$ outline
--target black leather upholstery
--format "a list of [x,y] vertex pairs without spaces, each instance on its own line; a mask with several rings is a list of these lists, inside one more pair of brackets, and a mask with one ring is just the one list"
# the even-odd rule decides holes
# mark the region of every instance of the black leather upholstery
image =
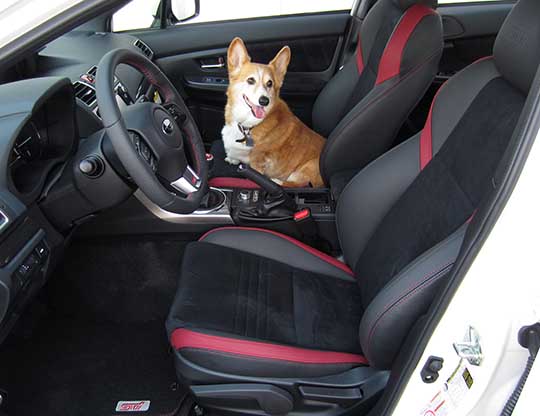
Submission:
[[523,92],[528,92],[540,62],[540,25],[538,25],[538,17],[540,14],[540,2],[528,1],[522,1],[517,3],[509,15],[498,36],[494,48],[494,53],[496,66],[504,77],[508,81]]
[[[222,228],[215,232],[209,232],[204,237],[205,242],[227,247],[233,248],[278,261],[284,262],[296,268],[310,272],[319,273],[344,280],[354,281],[352,270],[328,256],[321,257],[322,253],[315,251],[308,251],[296,242],[296,245],[292,239],[288,239],[284,236],[267,230],[247,229],[240,227],[231,227],[229,228]],[[330,258],[331,263],[327,262]]]
[[419,317],[426,311],[445,277],[452,268],[454,261],[457,257],[467,228],[466,224],[457,231],[438,244],[421,255],[395,276],[378,294],[369,305],[363,315],[359,330],[360,340],[365,356],[372,362],[383,368],[390,368],[395,354],[399,349],[409,330]]

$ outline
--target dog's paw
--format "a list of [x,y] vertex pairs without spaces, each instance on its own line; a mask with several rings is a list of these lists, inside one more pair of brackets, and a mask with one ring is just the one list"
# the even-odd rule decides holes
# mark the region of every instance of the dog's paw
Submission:
[[240,162],[240,160],[231,158],[230,157],[226,157],[225,160],[227,162],[230,164],[234,165],[238,165]]
[[272,178],[271,180],[279,185],[283,185],[284,182],[281,180],[276,178]]

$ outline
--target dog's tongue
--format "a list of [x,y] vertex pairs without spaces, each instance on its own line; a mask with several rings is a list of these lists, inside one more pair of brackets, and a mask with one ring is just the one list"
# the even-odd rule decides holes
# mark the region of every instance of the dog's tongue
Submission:
[[264,118],[265,114],[265,111],[263,107],[262,106],[254,105],[253,105],[252,109],[254,114],[256,118],[260,119]]

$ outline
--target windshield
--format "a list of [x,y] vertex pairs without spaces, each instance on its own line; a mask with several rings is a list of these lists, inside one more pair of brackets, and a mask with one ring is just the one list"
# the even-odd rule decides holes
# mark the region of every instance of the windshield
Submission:
[[1,48],[38,26],[46,22],[56,15],[84,1],[85,0],[49,0],[45,2],[42,0],[2,0],[0,6],[0,48]]

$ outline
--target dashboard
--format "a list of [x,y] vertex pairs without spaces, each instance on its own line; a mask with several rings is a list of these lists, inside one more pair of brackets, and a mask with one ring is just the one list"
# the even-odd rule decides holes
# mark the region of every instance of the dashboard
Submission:
[[[115,48],[127,48],[135,50],[152,59],[154,53],[137,38],[122,34],[73,31],[50,43],[31,57],[33,71],[21,80],[0,85],[0,341],[8,332],[23,307],[39,291],[62,256],[65,241],[74,226],[96,213],[125,200],[133,191],[132,185],[108,160],[115,158],[105,154],[108,146],[101,120],[95,89],[97,64],[106,53]],[[120,107],[128,106],[147,93],[149,86],[142,74],[129,66],[121,65],[117,69],[114,85],[114,91]],[[82,159],[89,155],[101,164],[100,178],[85,176],[79,167]]]
[[64,81],[57,84],[50,92],[50,96],[44,97],[43,102],[35,106],[30,112],[26,121],[22,125],[13,142],[8,159],[8,177],[11,190],[26,203],[31,203],[37,199],[51,171],[57,165],[63,162],[72,153],[78,142],[76,135],[75,108],[68,82]]
[[[67,77],[72,81],[77,105],[77,118],[81,137],[87,137],[102,127],[95,87],[97,68],[98,63],[105,54],[111,50],[118,48],[132,49],[143,54],[149,59],[153,59],[154,53],[146,44],[137,38],[126,34],[78,31],[68,33],[47,45],[37,56],[37,64],[40,76],[60,76]],[[129,105],[146,92],[148,85],[141,74],[132,67],[125,65],[120,65],[117,69],[115,81],[115,91],[120,108]]]

